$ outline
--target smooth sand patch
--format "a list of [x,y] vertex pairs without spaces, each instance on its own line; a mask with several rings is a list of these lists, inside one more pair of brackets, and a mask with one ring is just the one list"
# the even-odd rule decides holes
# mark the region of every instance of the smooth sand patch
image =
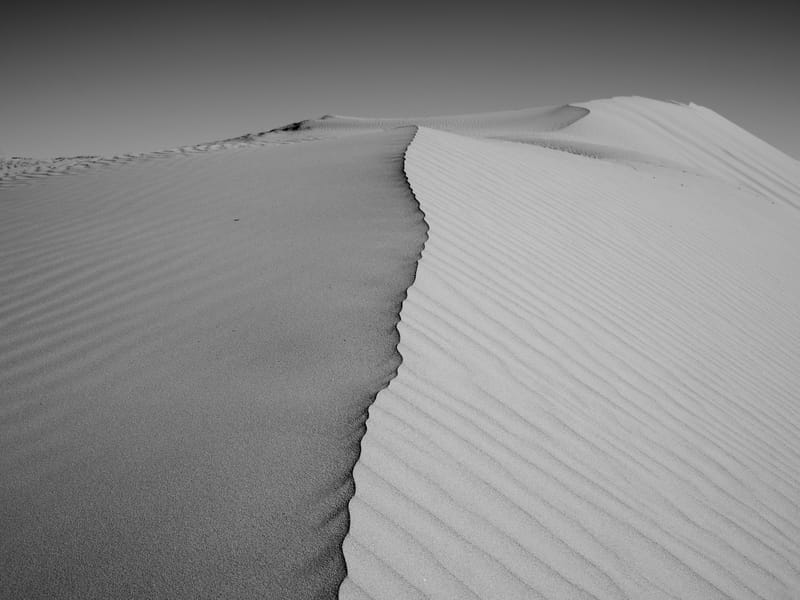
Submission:
[[344,572],[340,543],[348,525],[346,506],[354,488],[350,476],[364,429],[365,409],[398,366],[396,323],[401,302],[412,279],[427,227],[402,174],[402,156],[414,129],[299,144],[247,146],[185,156],[180,154],[42,179],[0,190],[0,390],[0,596],[5,598],[220,597],[305,598],[334,596]]

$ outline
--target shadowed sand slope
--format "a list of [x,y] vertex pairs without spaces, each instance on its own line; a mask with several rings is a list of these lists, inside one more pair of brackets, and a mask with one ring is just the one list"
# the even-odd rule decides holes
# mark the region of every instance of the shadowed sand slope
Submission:
[[398,364],[396,324],[401,301],[412,278],[427,229],[403,175],[402,156],[413,132],[412,128],[306,144],[241,146],[185,156],[180,154],[36,180],[0,191],[0,482],[0,596],[23,598],[222,597],[305,598],[334,596],[344,574],[340,543],[348,525],[346,506],[353,490],[351,476],[368,404],[393,375]]
[[625,117],[613,132],[611,117],[589,115],[554,136],[567,142],[569,132],[586,142],[694,164],[701,172],[599,160],[525,144],[471,138],[422,127],[406,153],[405,171],[430,228],[429,237],[401,315],[398,375],[373,403],[355,475],[356,494],[351,502],[351,529],[343,545],[349,572],[341,590],[341,598],[793,599],[800,588],[800,269],[800,215],[790,179],[797,163],[785,163],[717,117],[699,111],[705,127],[680,122],[670,107],[610,102],[608,111],[653,112],[632,122],[652,136],[634,133]]

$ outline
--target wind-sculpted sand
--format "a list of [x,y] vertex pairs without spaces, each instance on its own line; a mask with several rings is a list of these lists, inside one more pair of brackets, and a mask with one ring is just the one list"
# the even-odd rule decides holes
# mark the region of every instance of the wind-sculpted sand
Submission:
[[792,599],[800,584],[800,164],[707,109],[634,97],[556,107],[420,119],[368,119],[328,116],[216,142],[139,155],[4,161],[0,169],[0,598],[137,597],[388,598]]
[[[675,598],[795,598],[800,588],[800,213],[796,209],[800,165],[705,110],[635,99],[602,103],[597,112],[552,135],[562,148],[476,139],[421,127],[407,153],[406,173],[430,229],[416,277],[401,311],[399,374],[373,403],[355,472],[356,494],[350,505],[352,525],[344,546],[348,570],[341,598]],[[575,141],[608,149],[591,158],[561,151]],[[612,135],[611,116],[626,111],[638,114],[631,126],[620,116]]]
[[365,409],[398,366],[396,323],[401,301],[413,277],[426,228],[403,174],[402,155],[414,131],[410,128],[312,144],[242,145],[192,154],[166,153],[69,174],[37,178],[0,190],[0,331],[0,531],[0,598],[295,598],[334,597],[344,574],[341,544],[348,525],[347,502],[352,494],[351,472],[364,429]]

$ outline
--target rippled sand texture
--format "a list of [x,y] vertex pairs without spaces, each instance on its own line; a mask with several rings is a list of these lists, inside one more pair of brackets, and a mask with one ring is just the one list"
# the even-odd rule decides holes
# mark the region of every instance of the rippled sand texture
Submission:
[[368,119],[328,116],[227,140],[144,155],[3,161],[0,176],[0,597],[159,597],[364,598],[791,599],[800,585],[800,164],[705,108],[636,98],[614,98],[558,107],[421,119]]
[[592,113],[548,138],[558,150],[540,147],[547,135],[525,143],[479,139],[422,127],[407,151],[406,173],[429,226],[429,238],[401,313],[398,375],[373,403],[355,472],[356,494],[350,505],[352,524],[344,545],[348,571],[341,598],[596,598],[763,598],[795,598],[800,588],[800,216],[800,165],[705,109],[632,99],[585,103]]
[[0,585],[2,598],[246,597],[289,598],[334,597],[345,571],[340,546],[348,524],[346,505],[352,493],[351,471],[358,454],[366,407],[398,367],[396,323],[401,302],[413,276],[426,228],[403,174],[402,157],[413,129],[331,140],[289,144],[228,145],[188,154],[178,152],[114,161],[67,175],[38,176],[0,189]]

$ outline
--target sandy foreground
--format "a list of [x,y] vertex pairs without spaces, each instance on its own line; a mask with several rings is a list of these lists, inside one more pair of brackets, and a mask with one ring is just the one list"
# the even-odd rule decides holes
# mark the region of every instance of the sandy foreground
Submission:
[[365,119],[329,116],[214,144],[142,156],[5,162],[0,185],[0,597],[533,598],[796,598],[800,585],[800,164],[704,107],[617,97],[570,106],[426,119]]

